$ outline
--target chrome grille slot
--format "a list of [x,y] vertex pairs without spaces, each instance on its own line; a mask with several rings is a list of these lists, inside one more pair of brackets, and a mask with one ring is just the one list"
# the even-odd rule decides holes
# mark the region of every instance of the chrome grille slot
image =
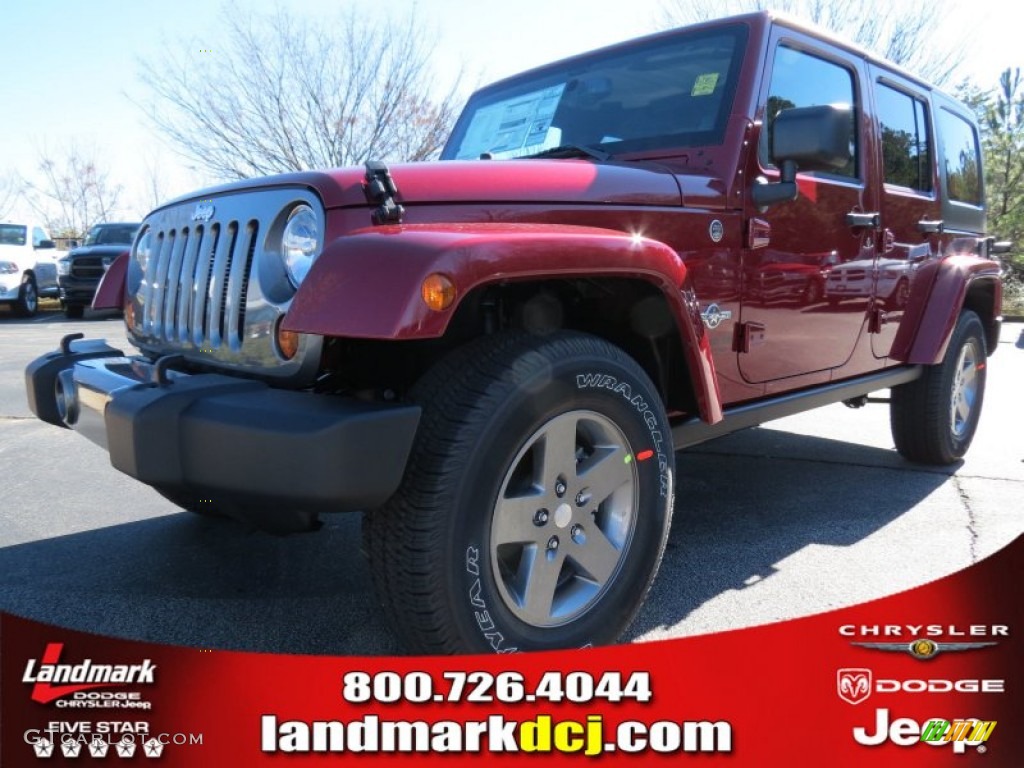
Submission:
[[220,223],[215,223],[210,227],[209,236],[204,244],[203,250],[196,262],[193,283],[192,334],[192,341],[195,346],[201,348],[207,333],[206,318],[206,310],[208,287],[212,275],[216,251],[220,238]]
[[154,305],[153,318],[154,324],[151,330],[154,336],[159,338],[163,337],[163,309],[167,294],[167,275],[173,255],[174,247],[176,240],[176,231],[173,229],[168,232],[163,242],[155,281],[153,301]]
[[180,270],[178,290],[179,296],[176,320],[177,340],[180,344],[188,341],[191,334],[190,314],[193,302],[193,280],[197,258],[203,246],[204,226],[199,224],[195,229],[187,249],[182,249],[185,253]]
[[180,300],[181,268],[185,251],[188,247],[190,232],[185,226],[180,232],[171,250],[167,273],[163,317],[163,339],[170,341],[175,340],[176,336],[175,325],[177,306]]
[[239,256],[244,253],[244,258],[235,257],[231,266],[228,281],[225,285],[225,307],[224,314],[227,320],[227,327],[225,333],[227,341],[233,350],[240,349],[242,341],[242,329],[244,325],[245,307],[247,298],[248,276],[252,266],[252,257],[255,250],[259,227],[255,220],[250,220],[246,226],[236,250]]
[[207,336],[211,348],[219,348],[223,339],[225,295],[228,285],[228,276],[237,239],[238,227],[237,222],[233,221],[227,225],[226,236],[221,238],[211,270],[211,279],[208,286],[208,302],[206,318]]
[[159,307],[155,300],[155,286],[165,238],[162,232],[157,235],[146,269],[143,286],[145,312],[144,317],[144,330],[148,335],[152,335]]

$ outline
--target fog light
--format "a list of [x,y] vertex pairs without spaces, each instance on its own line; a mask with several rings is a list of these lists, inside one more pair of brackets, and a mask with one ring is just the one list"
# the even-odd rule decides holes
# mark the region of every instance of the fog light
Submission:
[[433,273],[424,280],[421,287],[421,295],[427,307],[435,311],[442,311],[450,307],[456,298],[456,287],[448,276],[438,273]]
[[276,340],[279,353],[282,358],[286,360],[290,360],[294,358],[297,353],[299,344],[299,334],[293,331],[282,329],[282,320],[279,320],[277,325],[276,334]]

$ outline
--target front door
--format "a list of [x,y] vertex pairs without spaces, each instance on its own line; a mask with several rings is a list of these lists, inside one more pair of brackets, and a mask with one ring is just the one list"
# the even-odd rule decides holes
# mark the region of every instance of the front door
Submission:
[[[765,382],[838,367],[849,359],[865,324],[872,293],[876,229],[848,221],[848,215],[877,213],[877,190],[868,173],[863,151],[861,119],[856,120],[852,162],[836,173],[798,173],[799,199],[773,206],[764,212],[748,211],[748,244],[744,253],[741,332],[747,335],[746,351],[739,351],[739,368],[748,382]],[[774,182],[779,176],[769,152],[769,139],[775,116],[784,109],[826,104],[848,104],[861,117],[863,65],[827,45],[784,29],[775,29],[767,80],[762,86],[759,112],[762,122],[756,172]]]

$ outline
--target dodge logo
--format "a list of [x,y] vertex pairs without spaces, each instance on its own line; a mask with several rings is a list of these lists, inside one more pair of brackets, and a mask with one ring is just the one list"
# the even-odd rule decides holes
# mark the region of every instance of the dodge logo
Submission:
[[195,208],[191,216],[191,220],[204,222],[208,221],[213,217],[215,210],[214,205],[200,203]]
[[872,670],[864,668],[845,668],[837,670],[837,692],[840,698],[849,703],[855,705],[865,701],[870,695],[872,691]]

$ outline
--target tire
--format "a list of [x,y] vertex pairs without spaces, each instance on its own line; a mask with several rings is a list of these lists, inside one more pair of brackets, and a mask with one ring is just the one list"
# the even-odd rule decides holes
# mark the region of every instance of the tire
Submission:
[[18,297],[15,304],[15,310],[16,314],[22,317],[33,317],[38,310],[38,306],[39,298],[35,279],[31,274],[26,274],[23,278],[21,284]]
[[67,319],[83,319],[85,307],[79,304],[67,304],[64,308],[64,313]]
[[557,333],[542,338],[514,332],[479,340],[451,354],[414,386],[411,396],[424,410],[403,483],[385,507],[364,514],[364,544],[377,594],[389,623],[408,650],[420,653],[507,652],[605,644],[616,641],[640,608],[663,556],[672,513],[674,461],[669,427],[657,392],[642,369],[621,350],[600,339],[576,333]]
[[964,310],[959,317],[943,360],[940,364],[928,366],[920,378],[892,389],[890,416],[893,439],[899,453],[910,461],[934,465],[948,465],[963,457],[968,449],[975,433],[983,404],[986,375],[986,345],[982,323],[974,311]]
[[154,488],[160,495],[175,505],[186,511],[196,514],[203,517],[218,518],[226,517],[226,514],[210,501],[205,501],[190,495],[181,494],[173,492],[166,492],[158,488]]

